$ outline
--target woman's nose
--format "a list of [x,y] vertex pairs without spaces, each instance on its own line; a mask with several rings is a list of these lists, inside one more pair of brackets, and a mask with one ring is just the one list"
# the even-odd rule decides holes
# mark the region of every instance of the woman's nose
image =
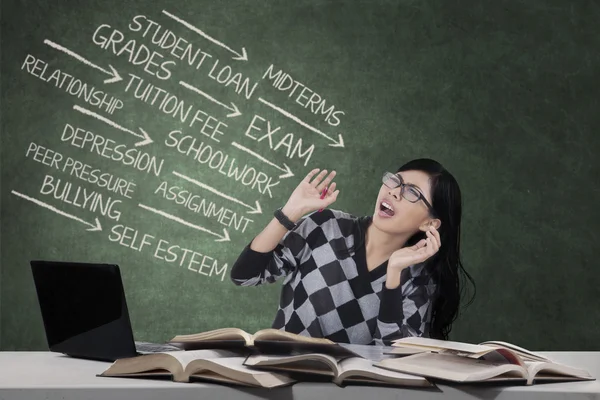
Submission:
[[388,193],[392,196],[397,200],[400,198],[400,188],[398,188],[396,189],[390,190]]

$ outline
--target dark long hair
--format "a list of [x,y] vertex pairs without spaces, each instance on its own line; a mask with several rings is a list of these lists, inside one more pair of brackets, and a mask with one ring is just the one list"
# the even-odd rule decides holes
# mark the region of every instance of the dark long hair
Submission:
[[[464,268],[460,256],[460,245],[462,206],[461,192],[458,184],[454,177],[439,163],[431,159],[423,158],[410,161],[400,167],[397,172],[416,170],[427,173],[430,177],[432,204],[435,215],[431,216],[442,220],[439,230],[441,246],[437,253],[425,262],[425,268],[432,276],[436,284],[436,292],[434,297],[430,337],[447,340],[452,327],[452,323],[457,319],[461,300],[465,293],[465,283],[470,282],[473,288],[473,294],[466,305],[467,306],[473,301],[476,289],[475,282],[471,276]],[[406,246],[412,246],[427,236],[424,232],[420,231],[407,240]]]

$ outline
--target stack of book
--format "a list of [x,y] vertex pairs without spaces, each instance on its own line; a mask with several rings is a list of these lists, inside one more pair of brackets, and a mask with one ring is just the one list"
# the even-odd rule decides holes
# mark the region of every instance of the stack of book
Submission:
[[438,380],[446,384],[457,383],[494,382],[521,384],[594,379],[587,371],[553,362],[547,358],[505,342],[487,342],[476,345],[465,343],[414,337],[399,339],[390,346],[374,346],[337,343],[321,338],[312,338],[274,329],[264,329],[252,335],[238,328],[225,328],[196,334],[176,336],[169,342],[182,350],[142,355],[115,361],[98,376],[167,379],[179,382],[211,382],[256,387],[272,388],[290,385],[302,381],[328,381],[339,385],[360,384],[403,387],[433,387]]
[[382,368],[419,375],[434,380],[458,383],[496,382],[532,385],[536,383],[587,380],[595,380],[586,370],[555,362],[545,357],[509,343],[498,341],[487,341],[477,345],[459,342],[447,341],[416,337],[410,337],[397,340],[393,343],[394,349],[391,354],[403,355],[407,349],[414,353],[405,356],[392,358],[380,361],[376,365]]

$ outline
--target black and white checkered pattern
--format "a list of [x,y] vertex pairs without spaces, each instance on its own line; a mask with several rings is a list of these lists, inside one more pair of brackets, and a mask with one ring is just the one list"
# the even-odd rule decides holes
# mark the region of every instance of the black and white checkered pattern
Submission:
[[273,252],[263,253],[252,250],[248,244],[232,267],[231,278],[236,285],[253,286],[276,281],[284,277],[279,306],[272,327],[312,337],[324,337],[336,342],[344,343],[389,345],[393,339],[409,336],[429,336],[433,295],[435,286],[422,264],[414,265],[402,271],[401,284],[397,289],[385,288],[387,261],[370,272],[367,268],[364,244],[351,255],[347,251],[354,243],[356,235],[356,224],[363,224],[365,230],[372,217],[358,218],[342,211],[328,209],[304,216],[294,230],[287,232]]

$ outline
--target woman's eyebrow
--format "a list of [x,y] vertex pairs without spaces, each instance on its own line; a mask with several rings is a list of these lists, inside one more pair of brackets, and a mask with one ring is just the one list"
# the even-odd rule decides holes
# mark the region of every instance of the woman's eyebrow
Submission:
[[417,185],[416,184],[404,181],[404,179],[399,173],[397,174],[396,174],[405,184],[413,187],[420,191],[422,194],[424,193],[422,189]]
[[417,190],[422,194],[424,195],[424,193],[418,185],[410,183],[406,183],[410,186],[411,186]]

